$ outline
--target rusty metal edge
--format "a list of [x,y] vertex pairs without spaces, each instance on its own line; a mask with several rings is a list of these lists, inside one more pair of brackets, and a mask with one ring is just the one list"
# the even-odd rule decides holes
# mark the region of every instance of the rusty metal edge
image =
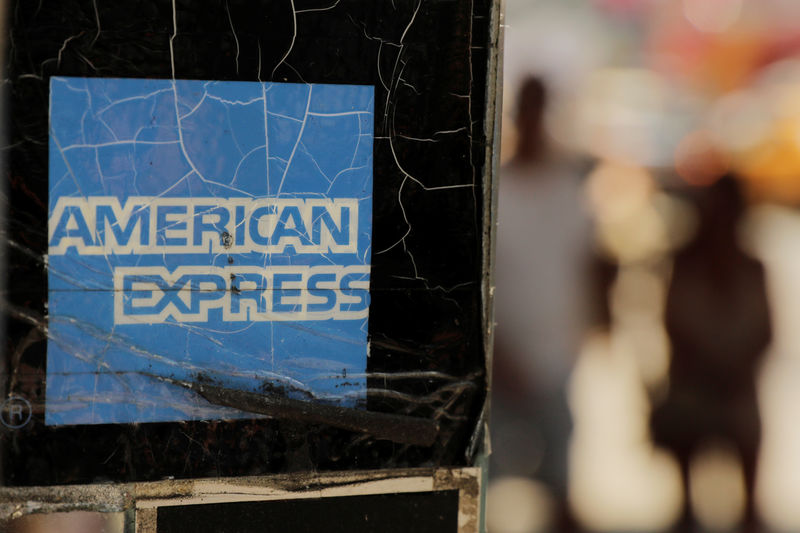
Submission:
[[269,476],[256,476],[225,478],[207,478],[187,480],[167,480],[141,483],[78,485],[42,487],[7,488],[0,492],[0,524],[26,515],[80,511],[91,511],[109,513],[126,513],[131,519],[135,516],[137,533],[154,533],[154,512],[158,506],[197,503],[209,500],[246,501],[297,498],[310,498],[349,494],[451,490],[459,490],[459,533],[477,533],[481,517],[481,472],[479,468],[416,468],[407,469],[322,473],[297,473]]
[[478,493],[477,523],[473,531],[486,532],[486,490],[488,486],[488,466],[491,453],[490,430],[490,417],[493,351],[495,326],[494,315],[495,266],[500,152],[500,143],[502,127],[505,0],[493,0],[491,8],[490,37],[487,76],[485,131],[487,141],[486,160],[490,162],[486,168],[483,183],[484,218],[483,237],[483,326],[486,380],[486,398],[467,453],[468,464],[476,465],[480,470],[480,485]]

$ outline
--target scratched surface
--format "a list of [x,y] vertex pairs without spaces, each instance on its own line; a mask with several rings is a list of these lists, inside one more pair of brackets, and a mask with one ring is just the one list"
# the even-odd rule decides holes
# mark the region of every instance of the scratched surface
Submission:
[[[11,2],[7,45],[9,108],[7,143],[6,304],[3,394],[24,397],[32,407],[31,421],[19,429],[0,428],[3,483],[17,485],[260,474],[273,472],[469,464],[470,439],[476,436],[485,393],[483,287],[486,166],[487,63],[492,33],[490,0],[298,0],[205,2],[144,0],[119,3],[44,0],[40,2]],[[48,256],[48,218],[54,197],[48,183],[48,122],[51,84],[70,77],[176,80],[287,83],[306,91],[318,84],[374,87],[372,135],[372,238],[362,264],[370,264],[366,372],[365,410],[435,421],[439,434],[432,446],[411,446],[336,425],[283,416],[264,418],[240,409],[221,420],[58,426],[45,425],[46,400],[52,391],[51,345],[62,344],[66,357],[83,358],[92,348],[68,343],[48,306],[48,294],[55,286],[55,255]],[[147,197],[164,192],[169,185],[145,183],[103,171],[103,186],[125,188],[126,194]],[[201,171],[181,182],[198,196],[221,199],[238,196]],[[144,402],[153,402],[152,372],[140,372],[129,392]],[[166,345],[153,335],[153,345],[137,354],[140,362],[151,366]],[[195,379],[189,362],[167,349],[181,379]],[[113,329],[101,341],[124,348],[131,340]],[[258,371],[275,372],[279,380],[293,377],[287,366],[264,366]],[[257,147],[264,130],[242,141],[241,150]],[[248,346],[225,346],[234,357],[250,357]],[[335,360],[335,346],[324,345],[322,359]],[[193,406],[204,405],[190,389],[183,392]],[[257,390],[253,383],[232,382],[237,389]],[[322,168],[320,181],[339,172]],[[92,375],[103,361],[92,360]]]
[[[283,391],[290,397],[354,406],[365,399],[366,379],[368,289],[349,289],[356,279],[368,283],[371,231],[373,88],[369,86],[137,79],[52,77],[50,90],[48,319],[46,423],[50,425],[149,422],[252,417],[246,412],[215,406],[182,387],[162,378],[187,382],[200,377],[234,389]],[[345,208],[329,212],[320,199],[349,199]],[[324,236],[347,251],[317,250]],[[116,203],[132,206],[126,221],[121,208],[114,214]],[[304,280],[315,287],[341,287],[300,291]],[[339,228],[343,234],[337,241],[328,236]],[[349,267],[347,278],[336,274]]]

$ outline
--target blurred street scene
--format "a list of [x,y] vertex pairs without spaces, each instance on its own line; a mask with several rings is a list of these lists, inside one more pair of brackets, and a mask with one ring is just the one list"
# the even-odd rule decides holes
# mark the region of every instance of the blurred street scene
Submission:
[[800,273],[800,2],[793,0],[506,0],[502,150],[499,191],[496,285],[496,332],[488,525],[490,533],[549,531],[800,531],[800,427],[793,419],[800,392]]

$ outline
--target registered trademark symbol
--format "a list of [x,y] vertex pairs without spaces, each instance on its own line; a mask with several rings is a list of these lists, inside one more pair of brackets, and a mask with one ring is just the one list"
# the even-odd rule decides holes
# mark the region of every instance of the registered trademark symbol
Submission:
[[30,422],[32,415],[32,408],[29,401],[19,396],[12,396],[4,401],[0,407],[0,422],[9,429],[18,429],[23,427]]

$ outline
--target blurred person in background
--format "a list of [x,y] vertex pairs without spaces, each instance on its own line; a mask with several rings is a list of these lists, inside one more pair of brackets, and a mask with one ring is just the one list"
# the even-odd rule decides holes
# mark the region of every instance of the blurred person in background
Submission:
[[699,224],[694,238],[676,254],[666,305],[665,322],[672,349],[669,377],[669,391],[664,402],[653,411],[651,425],[655,442],[672,452],[679,463],[684,485],[684,507],[677,529],[691,532],[695,522],[689,497],[689,473],[691,460],[700,447],[712,439],[720,439],[733,446],[740,459],[745,483],[745,525],[748,531],[755,531],[757,524],[753,498],[761,433],[761,422],[757,404],[756,379],[758,368],[771,338],[771,325],[764,270],[761,262],[747,254],[737,240],[737,226],[746,206],[736,178],[728,174],[703,190],[698,200]]
[[[548,92],[539,78],[529,78],[522,84],[516,117],[518,141],[514,157],[501,169],[499,191],[495,306],[497,320],[492,405],[492,450],[490,474],[499,486],[504,479],[526,480],[548,493],[552,503],[549,522],[554,530],[565,531],[575,528],[567,502],[567,461],[572,422],[565,389],[574,362],[578,354],[587,320],[587,290],[591,253],[591,225],[584,203],[580,162],[559,153],[550,146],[544,126]],[[492,497],[490,492],[489,521],[494,533],[499,533],[505,528],[492,513]],[[536,492],[514,491],[516,498]],[[547,526],[539,524],[525,530],[541,529]]]

